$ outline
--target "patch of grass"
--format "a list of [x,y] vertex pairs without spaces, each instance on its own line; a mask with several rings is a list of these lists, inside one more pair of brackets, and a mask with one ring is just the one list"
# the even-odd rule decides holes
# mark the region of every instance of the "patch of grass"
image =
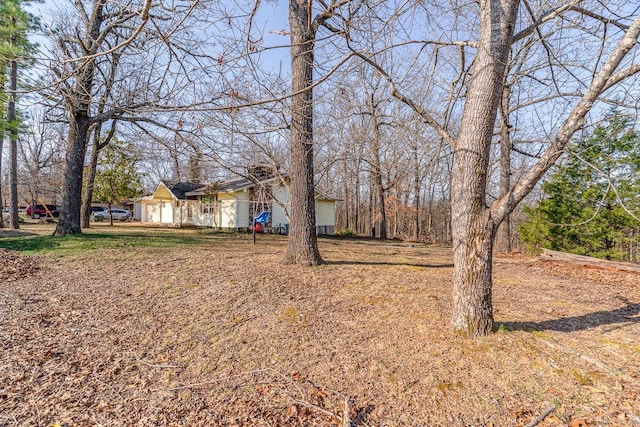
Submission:
[[299,319],[299,315],[298,311],[295,307],[291,306],[288,306],[283,312],[283,313],[282,317],[287,321],[291,323],[297,323]]
[[616,346],[623,349],[632,351],[633,352],[640,353],[640,346],[635,346],[627,343],[619,342],[607,339],[601,338],[602,339],[598,339],[598,341],[604,344],[606,344]]
[[568,373],[570,377],[572,377],[578,384],[585,385],[592,385],[593,383],[592,379],[591,378],[587,373],[583,372],[577,368],[573,368],[569,369]]
[[347,228],[343,230],[336,231],[334,235],[340,237],[354,237],[357,235],[356,234],[353,229]]
[[0,240],[0,247],[27,253],[55,253],[65,255],[72,255],[89,251],[104,249],[157,248],[169,248],[179,246],[184,246],[203,243],[203,239],[194,235],[159,233],[102,233],[86,233],[62,237],[46,236],[27,236],[11,237]]

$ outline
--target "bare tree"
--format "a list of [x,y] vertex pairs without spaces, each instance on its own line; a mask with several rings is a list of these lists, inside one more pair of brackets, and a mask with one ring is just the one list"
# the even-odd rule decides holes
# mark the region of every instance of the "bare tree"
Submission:
[[[433,40],[408,40],[405,45],[421,45],[423,50],[440,54],[445,45],[450,52],[459,51],[459,73],[445,74],[454,76],[452,87],[464,87],[464,98],[457,97],[460,91],[449,91],[463,109],[457,133],[443,117],[424,107],[407,89],[405,76],[391,74],[377,61],[376,54],[357,54],[387,78],[393,95],[408,105],[438,132],[453,148],[455,158],[451,188],[451,207],[454,257],[454,298],[452,322],[455,332],[471,337],[485,335],[493,329],[492,288],[492,256],[494,240],[498,226],[532,190],[544,174],[562,154],[571,137],[585,125],[588,114],[607,91],[631,78],[640,71],[640,66],[631,52],[637,52],[637,41],[640,30],[640,18],[624,14],[625,4],[605,8],[596,3],[587,5],[577,0],[557,5],[543,5],[539,11],[533,9],[530,3],[517,0],[483,0],[465,7],[466,14],[452,15],[440,22],[451,22],[456,28],[468,18],[470,23],[462,34],[470,34],[469,40],[455,41],[436,36]],[[573,86],[580,95],[568,99],[554,95],[546,106],[549,111],[561,115],[561,120],[550,118],[551,124],[541,126],[547,136],[536,146],[541,147],[539,155],[502,196],[489,203],[488,191],[490,156],[498,110],[503,96],[511,47],[535,32],[541,53],[535,60],[544,63],[545,54],[549,64],[538,69],[532,79],[540,79],[539,75],[545,71],[549,90],[563,93],[561,86]],[[588,50],[576,52],[577,44],[567,43],[568,35],[586,40],[594,38],[599,45],[599,54],[594,58]],[[571,53],[575,63],[561,59],[563,50]],[[553,29],[555,24],[565,29],[561,36]],[[471,16],[478,17],[477,37],[472,36],[477,32]],[[353,37],[347,41],[356,53]],[[434,6],[440,12],[447,13],[444,6]],[[541,105],[539,101],[535,107],[540,118]],[[561,112],[560,104],[569,114]]]

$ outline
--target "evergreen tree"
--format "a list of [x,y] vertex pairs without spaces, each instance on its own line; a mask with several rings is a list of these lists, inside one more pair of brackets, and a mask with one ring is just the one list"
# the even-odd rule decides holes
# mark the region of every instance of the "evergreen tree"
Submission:
[[637,133],[631,129],[626,118],[614,114],[607,118],[604,124],[597,127],[590,137],[580,141],[570,147],[571,155],[565,164],[559,167],[547,182],[542,185],[545,198],[534,207],[525,208],[529,218],[520,228],[521,237],[531,248],[544,248],[609,259],[639,261],[638,251],[640,244],[640,222],[637,218],[640,214],[640,139]]
[[[102,149],[100,166],[96,174],[93,193],[94,199],[106,202],[111,210],[112,205],[138,196],[142,194],[142,186],[140,174],[136,171],[135,167],[136,159],[129,155],[129,147],[119,141],[116,140]],[[113,224],[112,217],[110,223]]]
[[[2,111],[3,115],[0,119],[0,132],[4,140],[4,133],[8,130],[10,138],[10,202],[11,206],[10,221],[11,228],[18,229],[17,163],[17,151],[19,122],[16,110],[16,95],[18,83],[18,66],[29,62],[30,56],[35,47],[27,38],[28,31],[36,27],[37,21],[34,16],[25,11],[23,7],[29,2],[19,0],[0,0],[0,71],[3,75],[1,80],[3,84],[1,90],[0,96],[3,107]],[[9,84],[8,90],[3,83],[8,80]],[[4,107],[6,101],[6,116],[4,116]],[[0,143],[0,152],[2,147]]]

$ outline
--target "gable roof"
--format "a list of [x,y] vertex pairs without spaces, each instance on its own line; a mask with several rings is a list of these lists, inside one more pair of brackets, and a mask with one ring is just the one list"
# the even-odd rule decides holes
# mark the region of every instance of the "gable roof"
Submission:
[[[211,183],[171,182],[173,181],[161,181],[154,195],[157,193],[161,186],[170,192],[173,198],[177,200],[193,200],[197,196],[201,196],[219,193],[233,193],[258,186],[271,184],[280,180],[279,176],[269,176],[262,179],[257,183],[245,177],[239,177]],[[315,198],[319,200],[336,201],[341,200],[330,196],[323,192],[316,189]],[[149,198],[153,199],[153,195]]]
[[194,196],[225,192],[229,193],[241,191],[247,189],[260,185],[270,184],[280,178],[271,176],[261,179],[259,184],[244,177],[234,178],[222,181],[218,181],[207,185],[204,185],[199,188],[186,192],[186,196]]
[[161,181],[160,184],[167,188],[166,189],[170,191],[173,197],[178,200],[186,200],[189,198],[187,193],[201,188],[206,187],[206,184],[201,183],[181,182]]

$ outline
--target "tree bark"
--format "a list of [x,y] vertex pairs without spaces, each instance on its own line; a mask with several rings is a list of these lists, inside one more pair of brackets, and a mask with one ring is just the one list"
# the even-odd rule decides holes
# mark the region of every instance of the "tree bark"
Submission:
[[420,237],[420,200],[421,186],[420,163],[418,152],[418,146],[416,145],[412,148],[413,152],[414,172],[414,189],[413,187],[414,197],[413,203],[414,205],[413,220],[414,224],[413,237],[415,241],[418,241]]
[[69,131],[67,151],[65,162],[65,168],[64,183],[61,208],[57,225],[53,235],[58,236],[64,236],[68,234],[81,234],[80,214],[82,199],[83,170],[89,132],[90,122],[86,112],[81,113],[77,112],[72,118]]
[[382,172],[380,156],[380,137],[381,139],[380,125],[377,118],[377,105],[374,99],[374,93],[372,92],[369,97],[368,102],[369,112],[374,133],[373,138],[371,142],[373,177],[375,196],[375,200],[377,204],[377,211],[379,218],[377,225],[379,232],[379,238],[383,240],[387,239],[387,219],[385,201],[385,193],[382,180]]
[[16,102],[17,80],[17,60],[13,59],[10,64],[9,98],[7,112],[7,120],[10,126],[10,130],[9,134],[10,140],[10,200],[11,204],[10,219],[10,228],[19,230],[18,205],[17,163],[18,125],[16,115]]
[[454,261],[452,326],[455,332],[467,337],[476,337],[489,334],[493,328],[492,297],[492,246],[498,224],[494,221],[486,204],[486,186],[490,147],[502,91],[507,60],[516,19],[519,0],[480,0],[480,34],[477,54],[464,108],[459,135],[455,143],[452,185],[452,224]]
[[[510,90],[505,84],[501,101],[500,110],[501,123],[500,132],[500,179],[499,188],[501,197],[505,196],[511,189],[511,150],[512,146],[511,141],[509,117],[509,106]],[[511,225],[510,214],[507,214],[498,229],[497,240],[497,249],[502,252],[510,253],[512,251],[511,240]]]
[[85,191],[81,210],[82,228],[90,228],[91,205],[93,198],[93,192],[99,155],[100,151],[109,144],[115,134],[116,126],[116,121],[112,120],[112,126],[104,140],[100,142],[100,138],[102,130],[102,123],[97,123],[93,133],[93,146],[89,165]]
[[[83,174],[84,163],[89,136],[89,132],[92,122],[89,116],[95,70],[95,57],[84,62],[71,102],[69,100],[70,120],[65,164],[64,183],[60,213],[54,236],[64,236],[68,234],[81,234],[81,214]],[[87,55],[96,49],[95,43],[98,38],[101,26],[104,20],[103,12],[105,0],[94,0],[93,8],[86,44],[89,48]]]
[[94,185],[99,154],[100,150],[99,143],[99,138],[101,130],[101,123],[98,123],[93,132],[93,142],[89,164],[84,195],[81,208],[81,228],[90,228],[91,205],[93,197],[93,189]]
[[291,66],[292,80],[291,121],[290,130],[291,136],[290,159],[291,163],[290,206],[290,227],[287,251],[282,262],[286,264],[315,265],[324,263],[318,250],[315,221],[315,201],[313,155],[313,93],[312,88],[315,32],[311,18],[311,0],[289,0],[289,18],[291,33]]
[[[3,102],[0,102],[0,117],[4,116],[5,109],[4,101],[6,79],[6,64],[3,60],[0,64],[0,94],[2,95],[0,98]],[[5,128],[0,129],[0,208],[1,210],[4,206],[2,195],[3,179],[2,172],[2,165],[4,144],[5,134]],[[5,228],[4,217],[4,211],[0,216],[0,228]]]

